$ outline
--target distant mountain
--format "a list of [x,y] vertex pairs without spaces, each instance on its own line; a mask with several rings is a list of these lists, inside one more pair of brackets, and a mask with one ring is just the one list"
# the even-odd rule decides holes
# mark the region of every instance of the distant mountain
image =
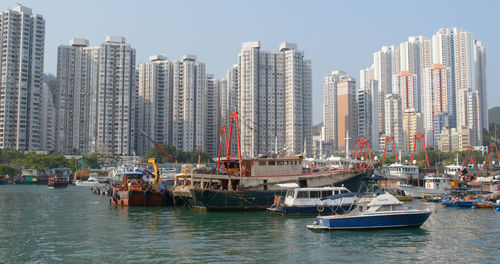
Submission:
[[321,127],[323,126],[323,122],[322,122],[314,126],[313,127],[313,135],[320,135],[321,133]]
[[499,126],[500,126],[500,107],[498,106],[496,107],[490,108],[488,111],[488,118],[490,125],[493,123]]
[[44,82],[48,82],[56,80],[56,76],[50,73],[44,73],[43,78]]

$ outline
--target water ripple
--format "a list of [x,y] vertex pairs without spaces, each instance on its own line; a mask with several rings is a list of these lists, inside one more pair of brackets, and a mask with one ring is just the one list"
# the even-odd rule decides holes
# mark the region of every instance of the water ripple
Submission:
[[500,258],[499,230],[500,214],[494,210],[443,208],[439,204],[414,202],[414,206],[432,206],[433,213],[427,222],[420,228],[373,231],[352,231],[314,232],[307,229],[306,225],[312,223],[313,217],[278,217],[265,212],[204,212],[175,208],[131,208],[111,206],[107,197],[94,195],[86,188],[49,189],[45,186],[0,186],[0,262],[16,263],[21,262],[46,263],[133,263],[137,262],[150,263],[166,262],[185,263],[213,262],[220,263],[234,262],[239,263],[271,262],[280,263],[330,263],[334,262],[365,263],[407,262],[428,263],[470,262],[497,263]]

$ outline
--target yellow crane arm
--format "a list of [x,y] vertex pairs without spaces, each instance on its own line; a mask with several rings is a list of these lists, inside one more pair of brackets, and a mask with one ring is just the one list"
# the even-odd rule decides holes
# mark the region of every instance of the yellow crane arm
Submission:
[[153,166],[154,171],[155,175],[155,180],[154,178],[153,184],[157,184],[159,180],[159,172],[158,165],[156,161],[156,158],[149,158],[148,161],[149,164],[150,162]]

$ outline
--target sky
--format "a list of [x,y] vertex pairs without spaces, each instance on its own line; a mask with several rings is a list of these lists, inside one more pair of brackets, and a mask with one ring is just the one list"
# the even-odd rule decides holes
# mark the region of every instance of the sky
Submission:
[[[107,35],[124,36],[136,51],[137,62],[147,62],[150,55],[165,54],[169,60],[179,60],[186,54],[196,55],[199,61],[206,63],[206,72],[214,74],[216,78],[225,78],[226,70],[235,63],[243,42],[260,40],[262,50],[278,51],[280,42],[294,42],[305,54],[305,58],[313,60],[313,125],[322,122],[323,108],[323,78],[333,70],[340,69],[359,80],[359,71],[373,64],[373,53],[386,45],[398,45],[412,36],[422,35],[429,38],[440,28],[458,27],[473,33],[474,39],[482,41],[487,49],[487,70],[488,108],[500,105],[500,51],[499,17],[500,1],[464,1],[460,0],[446,1],[427,0],[411,1],[291,1],[267,0],[236,1],[194,1],[190,0],[170,1],[87,0],[83,1],[65,0],[26,0],[20,2],[46,19],[45,73],[57,74],[57,46],[68,44],[70,38],[87,38],[92,47],[104,42]],[[16,7],[17,1],[2,0],[0,10]]]

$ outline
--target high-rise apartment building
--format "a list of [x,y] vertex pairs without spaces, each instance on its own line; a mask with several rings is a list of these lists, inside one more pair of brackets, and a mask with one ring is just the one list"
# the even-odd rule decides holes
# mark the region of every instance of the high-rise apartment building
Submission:
[[[207,77],[206,117],[206,129],[205,136],[206,152],[213,157],[217,157],[219,146],[219,142],[220,128],[223,123],[222,114],[221,99],[221,95],[222,91],[226,90],[226,81],[224,80],[215,79],[212,74],[208,74]],[[224,149],[224,143],[223,146]]]
[[[120,155],[131,155],[135,154],[135,144],[134,140],[135,134],[134,128],[135,120],[135,110],[134,101],[137,96],[136,81],[136,74],[135,49],[131,48],[130,44],[126,43],[124,37],[116,36],[108,36],[105,42],[95,49],[97,62],[97,69],[92,70],[93,78],[97,73],[97,85],[92,87],[91,96],[91,114],[95,108],[96,119],[91,119],[90,134],[95,133],[95,146],[91,146],[91,152]],[[92,138],[90,144],[94,144]]]
[[[402,117],[403,125],[403,132],[404,136],[403,141],[403,147],[402,149],[404,153],[412,153],[415,140],[415,135],[424,133],[422,114],[414,109],[409,108],[404,110]],[[422,145],[418,143],[418,147],[415,143],[415,153],[420,153],[423,149]],[[430,145],[427,143],[426,141],[426,145]]]
[[[472,33],[464,31],[458,28],[440,29],[429,39],[422,36],[411,37],[397,48],[393,46],[384,46],[381,50],[374,53],[373,75],[366,78],[377,82],[378,90],[378,111],[373,111],[379,118],[378,122],[381,139],[385,139],[385,104],[385,94],[391,93],[400,95],[403,110],[412,109],[422,114],[425,133],[426,143],[438,148],[440,131],[445,128],[455,128],[464,142],[470,142],[474,144],[481,144],[482,138],[482,129],[486,127],[488,123],[486,115],[486,49],[481,42],[473,39]],[[368,96],[364,95],[368,81],[361,80],[359,98],[363,110]],[[360,131],[366,133],[365,124],[365,113],[360,110]],[[368,76],[361,70],[361,78]],[[465,129],[466,133],[461,133],[461,129]]]
[[403,128],[402,116],[401,99],[398,94],[387,94],[385,100],[385,124],[384,122],[385,128],[385,132],[383,136],[384,139],[381,139],[381,142],[385,142],[385,137],[393,137],[397,151],[401,151],[404,143]]
[[325,97],[324,106],[324,116],[325,138],[326,143],[333,145],[333,151],[345,151],[346,145],[345,140],[347,136],[346,133],[349,129],[349,142],[350,146],[354,146],[353,144],[358,140],[358,107],[356,99],[356,83],[353,77],[347,76],[345,72],[338,70],[332,72],[329,76],[325,77],[324,88]]
[[92,69],[96,69],[97,65],[95,48],[89,46],[88,40],[82,39],[70,39],[70,45],[62,45],[58,47],[57,81],[56,108],[56,151],[65,154],[73,154],[79,152],[83,154],[89,153],[90,149],[90,132],[89,128],[90,122],[90,113],[92,85],[96,85],[97,76],[92,74]]
[[153,145],[148,139],[147,136],[151,137],[157,144],[172,144],[172,138],[173,88],[172,63],[168,61],[164,55],[154,55],[149,57],[150,62],[142,63],[138,64],[138,88],[137,109],[137,154],[142,155],[146,154]]
[[438,146],[438,136],[444,127],[450,127],[449,117],[452,115],[451,92],[451,69],[440,64],[434,64],[432,68],[427,68],[422,71],[424,76],[422,85],[423,89],[423,106],[424,124],[425,136],[427,145],[431,145],[437,148]]
[[402,102],[402,109],[404,110],[409,109],[413,109],[417,111],[419,103],[418,94],[418,77],[415,75],[407,71],[401,71],[399,76],[394,75],[393,85],[394,85],[393,89],[394,93],[400,94]]
[[68,154],[78,151],[83,154],[94,153],[121,155],[135,155],[135,101],[137,97],[135,59],[135,49],[125,42],[125,38],[117,36],[108,36],[105,42],[95,47],[88,47],[88,41],[83,39],[72,39],[69,46],[59,46],[58,51],[58,65],[57,82],[58,86],[56,124],[57,151]]
[[380,138],[378,120],[378,92],[377,81],[373,79],[373,66],[360,71],[360,87],[358,91],[358,137],[369,139],[370,143],[370,149],[375,150],[379,150],[379,136]]
[[373,60],[373,79],[377,81],[378,85],[378,117],[379,131],[381,134],[385,133],[385,102],[385,94],[393,93],[392,76],[400,73],[400,55],[399,48],[392,46],[383,46],[381,50],[374,53]]
[[200,151],[206,151],[205,139],[206,123],[206,105],[207,93],[206,86],[207,84],[205,72],[205,63],[196,61],[197,57],[193,55],[185,55],[182,59],[173,63],[173,144],[178,150],[187,151],[199,150]]
[[35,13],[29,8],[20,5],[0,13],[0,131],[0,148],[42,150],[42,119],[41,115],[44,60],[45,20],[41,15]]
[[332,152],[337,149],[338,143],[338,109],[337,100],[338,84],[342,78],[347,77],[346,73],[339,70],[335,70],[329,75],[324,78],[324,103],[323,114],[324,136],[325,143],[332,146],[332,149],[328,152]]
[[41,138],[42,140],[41,149],[50,152],[55,150],[55,137],[56,113],[54,104],[53,99],[53,95],[48,85],[44,82],[42,90],[42,95],[41,116],[42,120],[41,121],[42,126],[41,129]]
[[280,47],[280,51],[283,55],[284,59],[284,73],[283,77],[284,85],[284,90],[283,95],[285,119],[284,120],[284,141],[284,145],[288,154],[291,155],[304,153],[307,157],[312,155],[312,64],[310,60],[304,60],[304,52],[297,50],[296,44],[285,43],[281,43]]
[[474,50],[475,72],[475,80],[476,84],[475,85],[478,92],[479,98],[480,115],[482,120],[482,129],[489,129],[487,101],[487,96],[486,73],[486,47],[482,45],[481,41],[476,40],[474,43]]
[[312,151],[312,127],[306,124],[312,120],[311,83],[311,62],[303,59],[303,52],[298,51],[295,44],[282,43],[279,52],[260,51],[260,41],[243,43],[238,62],[238,83],[240,123],[242,154],[247,157],[254,157],[260,155],[268,155],[277,151],[282,153],[284,149],[288,155],[304,153],[304,145],[309,156]]

